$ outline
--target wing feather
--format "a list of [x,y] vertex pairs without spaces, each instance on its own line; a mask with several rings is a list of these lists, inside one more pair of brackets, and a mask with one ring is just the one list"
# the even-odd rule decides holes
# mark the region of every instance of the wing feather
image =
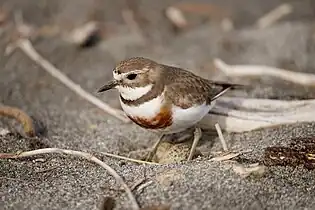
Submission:
[[166,95],[167,100],[171,101],[175,105],[180,107],[186,109],[196,104],[202,104],[206,102],[206,104],[210,104],[214,100],[221,96],[234,86],[238,86],[239,85],[222,82],[218,82],[205,79],[198,76],[189,71],[174,67],[168,66],[165,69],[163,78],[166,78],[164,82],[167,88]]

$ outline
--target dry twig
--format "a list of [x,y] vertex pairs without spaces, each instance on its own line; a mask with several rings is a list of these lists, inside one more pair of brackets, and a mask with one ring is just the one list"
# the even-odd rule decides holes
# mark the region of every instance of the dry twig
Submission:
[[219,124],[217,123],[216,122],[215,127],[217,132],[221,143],[224,151],[227,151],[228,150],[226,142],[223,136],[222,131]]
[[181,10],[175,7],[171,6],[172,7],[168,7],[165,12],[166,17],[170,20],[172,24],[173,24],[178,28],[182,29],[186,27],[188,24],[186,19],[184,15]]
[[210,112],[210,114],[206,115],[197,125],[203,129],[212,129],[216,123],[219,123],[222,129],[231,132],[240,132],[249,131],[262,128],[277,126],[285,124],[289,124],[305,122],[315,122],[315,100],[285,101],[281,100],[259,99],[252,99],[233,97],[223,97],[218,99],[214,107]]
[[266,14],[257,21],[257,27],[261,29],[265,28],[270,26],[280,19],[289,14],[293,11],[293,9],[292,5],[285,3],[280,5],[268,13]]
[[210,161],[224,161],[229,160],[240,155],[242,153],[230,153],[220,156],[215,157],[210,159]]
[[23,111],[17,108],[8,106],[1,106],[0,104],[0,117],[1,115],[3,116],[13,118],[20,122],[22,124],[24,132],[25,133],[27,137],[33,137],[37,134],[36,133],[32,118],[27,114]]
[[271,76],[284,80],[301,85],[310,86],[311,86],[315,87],[315,75],[311,74],[302,73],[298,73],[282,69],[278,69],[278,68],[260,65],[229,65],[225,63],[221,60],[219,59],[215,59],[214,64],[218,70],[222,71],[225,75],[229,76],[240,77],[249,77],[253,76],[257,77],[264,76]]
[[107,104],[103,102],[86,91],[79,85],[75,83],[49,62],[36,52],[32,45],[28,39],[21,39],[17,41],[15,46],[20,48],[25,54],[49,73],[54,77],[56,78],[66,86],[77,94],[91,103],[95,105],[104,111],[126,123],[130,121],[121,110],[115,109],[111,107]]
[[66,37],[65,35],[66,40],[72,43],[77,45],[81,45],[81,47],[85,43],[100,30],[99,25],[96,21],[89,21],[81,26],[73,29]]
[[22,12],[23,11],[19,10],[14,13],[14,20],[16,25],[16,29],[19,37],[28,38],[36,35],[36,31],[34,27],[29,24],[24,23]]
[[144,161],[135,159],[122,156],[109,153],[105,152],[102,152],[100,153],[106,156],[115,158],[119,159],[133,162],[141,164],[147,164],[156,165],[160,165],[159,163]]
[[130,189],[121,177],[117,174],[115,170],[111,168],[111,167],[94,156],[88,153],[79,151],[70,150],[55,148],[44,148],[46,149],[41,149],[23,152],[18,154],[6,153],[0,153],[0,159],[13,159],[27,157],[44,154],[50,154],[54,153],[61,154],[65,154],[80,157],[97,164],[106,170],[120,183],[125,190],[132,204],[132,208],[136,210],[139,210],[139,207],[135,198],[132,193]]
[[[20,35],[20,39],[16,40],[15,42],[8,45],[5,50],[5,54],[9,54],[16,48],[20,48],[26,55],[50,74],[57,79],[67,87],[86,100],[98,107],[104,111],[121,120],[126,123],[130,121],[121,110],[115,109],[103,102],[86,91],[79,85],[75,83],[58,69],[54,66],[37,52],[34,48],[31,43],[27,38],[31,36],[32,27],[24,23],[22,13],[17,11],[15,14],[15,21],[16,27]],[[85,25],[85,31],[88,31],[96,29],[97,24],[92,23]],[[77,40],[82,39],[82,34],[76,37]]]
[[[216,123],[219,123],[222,129],[231,132],[241,132],[254,130],[256,129],[295,123],[300,122],[315,122],[315,100],[297,100],[291,101],[262,99],[254,99],[234,97],[222,97],[217,99],[214,108],[210,111],[210,115],[205,116],[198,124],[198,126],[204,129],[210,129],[214,127]],[[267,76],[272,76],[301,85],[315,87],[315,75],[302,73],[298,73],[290,71],[267,66],[251,65],[229,65],[218,59],[214,59],[214,65],[228,76],[239,77],[247,77],[252,76],[256,77]]]
[[142,178],[138,180],[130,187],[131,191],[135,190],[135,189],[143,183],[146,179],[147,178]]
[[152,184],[154,182],[151,180],[142,184],[138,187],[137,191],[140,192],[145,188]]

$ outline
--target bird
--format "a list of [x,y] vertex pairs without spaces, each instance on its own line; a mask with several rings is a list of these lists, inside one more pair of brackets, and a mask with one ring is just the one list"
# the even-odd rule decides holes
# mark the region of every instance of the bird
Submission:
[[159,139],[154,145],[147,160],[151,159],[159,144],[165,136],[180,133],[195,127],[194,138],[188,159],[192,159],[194,151],[201,136],[201,129],[195,126],[209,112],[214,105],[215,100],[234,87],[239,86],[239,84],[209,80],[201,77],[185,69],[160,63],[148,58],[142,57],[132,57],[121,61],[113,68],[113,79],[109,81],[98,89],[98,93],[104,92],[113,89],[117,89],[119,93],[119,98],[122,110],[132,122],[143,128],[154,132],[160,134]]

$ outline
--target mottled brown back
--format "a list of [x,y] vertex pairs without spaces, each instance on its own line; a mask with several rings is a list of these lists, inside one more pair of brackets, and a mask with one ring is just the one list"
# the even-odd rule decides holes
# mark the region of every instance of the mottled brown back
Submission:
[[233,84],[218,82],[211,81],[200,77],[186,70],[170,66],[165,66],[163,73],[165,78],[164,83],[167,87],[166,95],[167,99],[171,101],[175,105],[185,109],[190,107],[196,104],[201,104],[205,102],[209,105],[213,99],[219,94],[229,88],[233,86]]

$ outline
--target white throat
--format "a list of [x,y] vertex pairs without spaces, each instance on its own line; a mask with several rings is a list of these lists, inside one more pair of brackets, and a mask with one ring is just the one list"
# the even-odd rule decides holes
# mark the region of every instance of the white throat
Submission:
[[118,86],[116,87],[120,93],[123,98],[127,100],[136,100],[148,93],[152,88],[153,85],[152,84],[142,87],[136,87],[134,88],[122,86]]

